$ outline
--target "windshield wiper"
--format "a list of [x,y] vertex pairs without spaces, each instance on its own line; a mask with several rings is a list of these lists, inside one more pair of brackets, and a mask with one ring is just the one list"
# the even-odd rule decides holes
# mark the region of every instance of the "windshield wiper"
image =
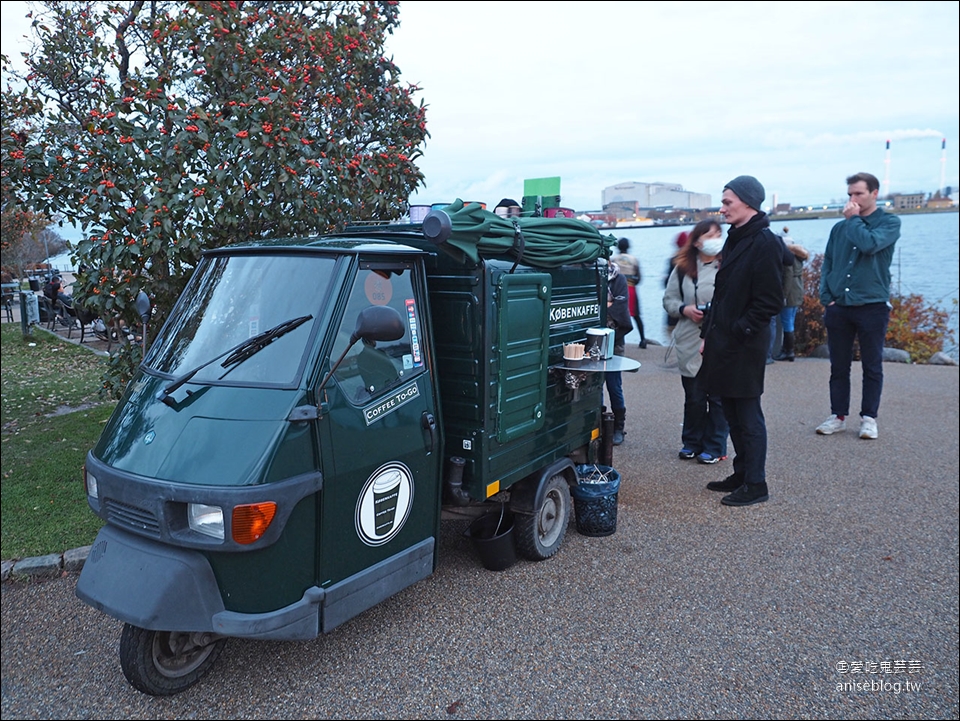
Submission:
[[280,337],[293,330],[313,318],[311,314],[286,321],[256,336],[250,338],[239,346],[220,365],[224,367],[242,362],[255,354]]
[[280,337],[290,332],[304,323],[312,319],[313,315],[306,315],[283,322],[272,328],[248,339],[219,355],[197,366],[186,373],[178,377],[158,394],[158,400],[164,400],[172,393],[186,383],[200,371],[222,358],[227,357],[221,364],[223,368],[240,363],[252,356]]

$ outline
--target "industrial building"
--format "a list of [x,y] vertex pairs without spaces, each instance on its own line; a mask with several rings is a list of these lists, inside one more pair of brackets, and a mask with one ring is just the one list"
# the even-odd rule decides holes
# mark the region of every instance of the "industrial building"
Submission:
[[680,184],[672,183],[663,183],[624,182],[604,188],[602,192],[602,204],[604,211],[617,212],[617,209],[632,210],[636,213],[643,213],[647,211],[667,211],[676,209],[693,210],[701,210],[712,206],[710,194],[687,191]]

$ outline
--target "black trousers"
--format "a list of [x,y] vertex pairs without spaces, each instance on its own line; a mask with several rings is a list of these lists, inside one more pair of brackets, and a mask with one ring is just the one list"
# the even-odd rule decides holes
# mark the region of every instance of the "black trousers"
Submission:
[[734,447],[735,455],[733,461],[734,475],[744,483],[753,484],[765,482],[765,463],[767,448],[767,434],[760,396],[744,398],[722,397],[723,411],[728,423],[730,436]]

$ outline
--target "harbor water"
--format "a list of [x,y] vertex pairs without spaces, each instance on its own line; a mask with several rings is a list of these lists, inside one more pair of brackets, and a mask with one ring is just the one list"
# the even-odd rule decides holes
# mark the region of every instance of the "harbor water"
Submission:
[[[891,269],[891,290],[894,295],[922,295],[927,304],[951,313],[949,322],[955,338],[943,350],[954,358],[958,358],[958,315],[955,303],[960,295],[960,216],[956,213],[901,214],[901,233]],[[669,336],[662,301],[668,261],[677,249],[675,241],[680,232],[689,232],[693,226],[681,226],[633,228],[602,232],[630,239],[630,252],[637,257],[641,266],[642,281],[639,287],[642,318],[647,338],[668,346]],[[813,254],[823,254],[831,227],[843,217],[839,215],[835,218],[780,221],[772,217],[771,230],[782,235],[785,226],[789,228],[789,235]],[[638,343],[639,335],[635,329],[627,338],[627,342]]]

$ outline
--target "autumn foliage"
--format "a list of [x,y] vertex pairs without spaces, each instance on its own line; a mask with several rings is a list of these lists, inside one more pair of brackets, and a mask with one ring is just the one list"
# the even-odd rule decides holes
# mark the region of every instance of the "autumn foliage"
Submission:
[[[74,288],[79,299],[106,317],[123,317],[129,325],[139,322],[133,304],[141,288],[147,291],[156,308],[151,328],[158,329],[203,251],[240,239],[284,237],[332,231],[351,221],[397,218],[423,177],[415,164],[426,138],[425,106],[412,98],[418,88],[400,84],[398,68],[384,54],[385,38],[399,23],[397,2],[91,2],[43,3],[43,16],[32,21],[36,44],[25,56],[28,69],[15,93],[7,83],[10,68],[4,67],[2,162],[3,185],[25,210],[73,220],[84,232],[75,254],[84,267]],[[112,363],[107,389],[117,395],[138,359],[132,347]]]
[[[927,362],[933,354],[954,343],[954,335],[950,325],[950,312],[929,305],[922,296],[912,294],[905,296],[892,295],[890,302],[892,306],[885,343],[886,347],[900,349],[909,352],[912,362]],[[820,282],[823,258],[822,254],[814,254],[804,268],[804,299],[796,317],[795,338],[797,352],[809,355],[818,347],[827,343],[827,334],[823,322],[824,309],[819,299]]]

